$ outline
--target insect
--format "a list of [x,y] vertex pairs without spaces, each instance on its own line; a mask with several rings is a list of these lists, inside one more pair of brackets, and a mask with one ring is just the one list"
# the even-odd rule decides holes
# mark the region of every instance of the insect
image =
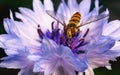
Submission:
[[68,24],[66,25],[65,30],[67,38],[71,38],[76,36],[76,34],[78,31],[79,30],[78,25],[80,21],[81,17],[80,13],[78,12],[77,12],[73,14],[70,19]]
[[81,16],[82,15],[78,12],[75,12],[71,17],[68,23],[69,24],[65,24],[64,16],[61,14],[59,14],[55,15],[53,11],[51,11],[47,10],[47,12],[46,10],[47,14],[60,23],[64,26],[64,30],[65,34],[66,35],[68,39],[70,39],[76,36],[77,32],[79,31],[79,27],[83,26],[88,24],[102,19],[108,16],[109,15],[103,14],[92,16],[85,22],[80,24]]

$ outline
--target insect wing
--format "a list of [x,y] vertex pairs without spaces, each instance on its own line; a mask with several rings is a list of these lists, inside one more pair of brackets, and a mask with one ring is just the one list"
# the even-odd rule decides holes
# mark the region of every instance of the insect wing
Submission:
[[46,10],[47,14],[60,23],[64,26],[65,25],[65,21],[66,17],[65,19],[64,15],[58,13],[56,14],[55,15],[54,11],[52,11]]
[[105,18],[109,16],[109,14],[102,14],[98,15],[91,16],[87,19],[86,20],[86,21],[82,23],[79,27],[92,23],[100,20]]

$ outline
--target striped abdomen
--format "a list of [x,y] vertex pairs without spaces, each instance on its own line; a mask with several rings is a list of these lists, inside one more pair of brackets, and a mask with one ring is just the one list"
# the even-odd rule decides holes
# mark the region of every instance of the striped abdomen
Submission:
[[76,34],[78,31],[78,25],[80,21],[81,17],[81,16],[79,12],[75,12],[77,13],[73,14],[69,21],[68,25],[66,27],[66,34],[67,38],[71,38],[76,36]]
[[79,12],[75,12],[77,13],[73,14],[69,21],[69,24],[67,25],[74,24],[77,26],[79,24],[81,17],[80,13]]

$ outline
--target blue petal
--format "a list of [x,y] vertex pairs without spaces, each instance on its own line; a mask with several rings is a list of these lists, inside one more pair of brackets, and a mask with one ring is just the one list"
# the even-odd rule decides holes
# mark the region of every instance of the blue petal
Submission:
[[5,19],[4,20],[4,27],[7,33],[12,35],[13,36],[17,36],[16,33],[17,31],[18,33],[18,31],[14,25],[15,25],[13,20],[7,18]]
[[4,57],[0,60],[4,60],[4,61],[0,63],[0,67],[9,68],[20,69],[25,67],[29,64],[31,63],[27,60],[27,58],[23,56],[14,55],[12,56]]
[[35,74],[40,75],[44,75],[39,73],[34,73],[33,70],[33,65],[28,65],[30,66],[26,66],[25,68],[22,68],[18,74],[19,75],[37,75]]
[[89,10],[90,12],[91,0],[81,0],[83,1],[79,4],[79,8],[81,15],[82,13],[82,17],[85,17],[87,14],[88,16]]
[[[41,71],[45,69],[48,69],[49,72],[46,73],[51,73],[51,71],[54,71],[55,67],[59,65],[60,63],[62,67],[63,66],[64,66],[66,65],[62,63],[62,61],[67,64],[69,68],[71,65],[74,69],[75,70],[83,72],[87,67],[88,66],[87,63],[86,59],[82,60],[78,59],[72,52],[70,49],[71,48],[66,47],[62,45],[58,45],[53,41],[49,39],[45,38],[46,39],[43,39],[41,46],[41,50],[40,54],[38,54],[40,53],[36,54],[41,56],[41,59],[38,61],[36,61],[36,65],[38,66],[34,66],[34,70],[36,71],[41,70]],[[44,65],[44,67],[40,67],[42,66]],[[38,63],[40,64],[37,64]]]
[[[120,56],[120,50],[109,50],[103,53],[104,54],[110,57],[115,58]],[[112,60],[112,59],[111,58],[111,60]]]
[[106,37],[102,36],[99,40],[97,45],[96,48],[101,50],[101,52],[103,52],[107,50],[108,50],[114,46],[115,42],[116,41],[110,38],[111,37]]
[[19,54],[19,52],[23,52],[27,50],[27,48],[22,44],[20,43],[22,43],[20,39],[16,38],[11,35],[9,35],[3,34],[5,35],[0,35],[0,47],[4,49],[7,55],[15,54]]
[[[72,14],[79,11],[79,9],[78,4],[76,0],[68,0],[68,4],[71,14]],[[74,10],[73,11],[73,9],[74,9]]]

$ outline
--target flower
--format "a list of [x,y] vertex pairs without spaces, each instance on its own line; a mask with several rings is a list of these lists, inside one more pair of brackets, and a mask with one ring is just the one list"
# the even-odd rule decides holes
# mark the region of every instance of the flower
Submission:
[[[11,19],[4,19],[4,25],[5,29],[8,34],[4,34],[0,35],[0,47],[4,49],[4,50],[7,55],[7,57],[4,57],[0,60],[4,60],[4,61],[0,63],[0,67],[9,68],[17,69],[21,69],[21,71],[17,74],[20,75],[28,75],[33,74],[33,70],[32,72],[33,66],[33,61],[30,61],[27,57],[29,53],[29,50],[27,46],[23,44],[26,44],[21,40],[25,40],[21,38],[17,35],[16,28],[14,28],[17,22],[15,22],[12,18],[12,17],[11,15]],[[10,14],[12,15],[12,13]]]
[[[0,63],[0,67],[10,68],[19,69],[23,69],[17,74],[19,75],[28,73],[29,74],[33,72],[31,71],[32,69],[33,62],[31,61],[27,58],[28,52],[28,48],[24,45],[22,43],[21,39],[20,39],[13,34],[12,33],[10,30],[8,34],[4,34],[0,35],[0,47],[4,49],[6,54],[7,54],[7,57],[4,57],[0,60],[4,60],[4,61]],[[13,23],[11,22],[7,19],[5,20],[4,21],[8,23]],[[5,23],[4,25],[6,25]]]
[[29,59],[34,60],[32,61],[37,61],[34,66],[34,72],[41,72],[39,71],[43,72],[41,71],[45,72],[44,75],[51,75],[49,74],[58,75],[76,75],[75,72],[75,71],[79,71],[83,72],[87,67],[87,66],[84,60],[80,60],[74,56],[74,55],[69,48],[62,45],[60,45],[60,46],[56,44],[56,43],[51,40],[47,39],[43,39],[42,41],[42,45],[41,50],[39,53],[34,53],[36,54],[29,55]]
[[[113,22],[108,22],[109,15],[108,17],[109,12],[107,8],[105,12],[99,13],[99,11],[101,7],[99,7],[99,1],[95,0],[95,8],[91,11],[90,12],[91,0],[84,0],[79,4],[74,0],[68,0],[68,5],[62,0],[55,14],[53,4],[51,0],[44,0],[43,5],[42,2],[38,0],[34,0],[33,3],[33,10],[32,10],[25,8],[19,7],[20,13],[15,13],[15,16],[21,21],[16,21],[13,17],[11,10],[10,13],[10,19],[6,18],[5,20],[4,18],[4,26],[7,33],[8,34],[4,34],[0,35],[0,47],[3,48],[7,55],[7,57],[4,57],[0,60],[4,60],[4,61],[0,63],[0,67],[19,69],[21,69],[21,71],[17,74],[20,75],[32,75],[36,74],[43,75],[78,75],[76,74],[82,75],[85,71],[85,75],[94,75],[93,69],[96,68],[103,66],[110,68],[109,60],[115,60],[115,58],[120,56],[120,44],[118,40],[119,40],[120,35],[118,35],[120,26],[120,22],[119,20],[111,21]],[[79,21],[80,18],[80,23]]]
[[[94,75],[93,69],[100,67],[105,67],[110,70],[111,68],[111,64],[109,62],[110,60],[115,61],[117,60],[115,58],[120,56],[120,44],[119,39],[120,41],[120,35],[117,34],[120,32],[120,22],[119,20],[115,20],[110,22],[108,22],[108,18],[101,20],[101,22],[99,22],[100,26],[98,25],[99,28],[96,28],[95,26],[94,31],[96,33],[91,32],[95,35],[91,36],[90,41],[91,39],[91,43],[89,43],[88,49],[89,49],[87,53],[88,65],[89,63],[88,68],[85,72],[85,75]],[[99,4],[98,0],[95,1],[95,6],[96,10],[99,10],[100,7],[98,6]],[[109,11],[107,10],[104,12],[102,13],[109,13]],[[87,35],[86,37],[88,38]],[[98,30],[99,29],[101,30]]]

